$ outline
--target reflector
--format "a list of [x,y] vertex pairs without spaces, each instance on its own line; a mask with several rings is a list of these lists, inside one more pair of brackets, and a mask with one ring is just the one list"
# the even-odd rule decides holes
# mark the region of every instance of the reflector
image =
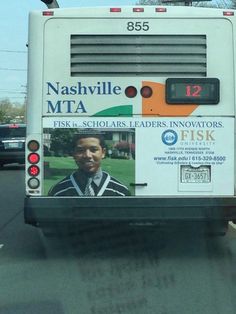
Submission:
[[153,92],[151,88],[148,86],[143,86],[141,89],[140,94],[141,92],[142,97],[147,98],[151,97]]
[[35,189],[39,187],[40,183],[38,179],[36,178],[30,178],[28,181],[28,186],[33,189]]
[[136,96],[137,94],[137,89],[133,86],[128,86],[125,90],[125,95],[130,98],[132,98]]

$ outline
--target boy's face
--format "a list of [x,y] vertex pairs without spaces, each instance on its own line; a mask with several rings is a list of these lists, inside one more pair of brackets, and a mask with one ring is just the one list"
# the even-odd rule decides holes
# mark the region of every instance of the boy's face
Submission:
[[76,163],[80,169],[89,174],[91,174],[96,173],[100,166],[101,162],[101,161],[105,156],[105,148],[102,148],[100,144],[100,140],[97,138],[90,137],[88,138],[83,138],[78,140],[74,151],[74,155],[73,156]]

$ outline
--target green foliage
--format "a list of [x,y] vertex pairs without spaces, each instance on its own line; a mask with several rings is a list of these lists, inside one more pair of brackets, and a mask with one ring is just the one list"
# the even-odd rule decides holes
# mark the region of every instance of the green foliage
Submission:
[[20,122],[24,122],[25,120],[25,105],[21,105],[17,103],[14,104],[10,102],[10,100],[6,98],[0,101],[0,123],[7,123]]
[[162,4],[161,0],[139,0],[137,4],[138,5],[157,5]]
[[193,2],[194,6],[200,7],[217,8],[229,8],[230,6],[230,2],[226,2],[225,0],[217,0],[213,1],[209,0],[210,1],[205,1]]
[[[213,1],[209,0],[210,1],[194,1],[193,4],[194,6],[201,7],[208,7],[223,8],[227,8],[236,9],[236,0],[228,0],[230,1],[224,0],[217,0]],[[137,3],[137,5],[158,5],[162,4],[167,5],[174,5],[178,6],[180,5],[184,5],[185,1],[183,0],[184,1],[179,0],[179,2],[175,2],[171,3],[172,2],[164,3],[164,1],[158,0],[139,0]]]
[[50,150],[55,153],[53,154],[56,156],[63,156],[70,155],[72,152],[72,140],[73,136],[75,133],[75,129],[56,129],[52,132],[51,137],[51,145]]
[[228,3],[228,8],[235,9],[236,9],[236,0],[230,0],[232,1],[226,3]]

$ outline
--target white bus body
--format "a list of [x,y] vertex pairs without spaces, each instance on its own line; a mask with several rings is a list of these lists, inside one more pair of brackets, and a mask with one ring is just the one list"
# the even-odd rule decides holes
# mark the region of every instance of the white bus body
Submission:
[[[132,221],[149,220],[153,221],[185,220],[228,221],[236,218],[235,184],[235,41],[236,19],[235,12],[216,9],[189,7],[166,7],[142,6],[113,8],[108,7],[61,9],[55,9],[30,13],[29,25],[28,99],[27,114],[27,143],[37,141],[40,146],[30,149],[26,144],[26,183],[25,222],[38,226],[46,222],[73,222],[89,220],[123,220]],[[125,172],[121,177],[127,179],[126,184],[132,189],[131,196],[116,198],[112,197],[48,196],[48,188],[62,178],[57,173],[69,174],[73,160],[66,151],[56,152],[54,139],[56,131],[65,132],[79,131],[82,129],[101,130],[109,139],[109,154],[106,159],[108,166],[115,171],[114,160],[124,160],[124,170],[130,161],[131,180]],[[126,142],[129,151],[116,149],[122,142]],[[45,148],[51,152],[51,156],[45,156]],[[62,162],[68,162],[68,166],[62,167]],[[32,153],[38,155],[29,158]]]

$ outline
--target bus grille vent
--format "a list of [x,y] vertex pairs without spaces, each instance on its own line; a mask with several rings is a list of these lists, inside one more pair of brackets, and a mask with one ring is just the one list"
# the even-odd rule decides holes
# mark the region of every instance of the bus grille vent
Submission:
[[186,76],[191,77],[198,76],[202,77],[206,76],[206,35],[71,35],[71,76],[115,76],[119,75],[123,76],[144,76],[142,75],[163,77]]

